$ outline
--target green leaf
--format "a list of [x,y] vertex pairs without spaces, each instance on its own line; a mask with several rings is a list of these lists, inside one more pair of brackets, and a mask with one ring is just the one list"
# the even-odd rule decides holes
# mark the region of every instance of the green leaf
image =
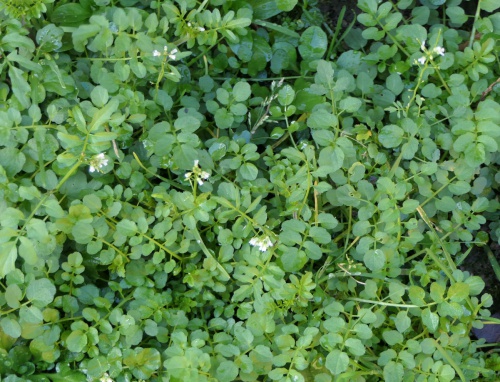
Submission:
[[484,144],[480,143],[474,143],[469,145],[464,152],[467,165],[473,168],[477,167],[482,164],[486,161],[486,152]]
[[54,23],[58,25],[71,26],[77,26],[89,19],[92,14],[91,8],[84,8],[81,4],[77,3],[69,3],[58,6],[50,15],[50,20]]
[[116,231],[123,235],[128,236],[130,237],[135,235],[138,231],[138,229],[136,223],[130,220],[126,219],[122,219],[116,226]]
[[295,97],[295,92],[293,88],[289,85],[285,85],[279,90],[277,99],[279,103],[283,106],[290,105],[293,101]]
[[172,159],[176,166],[177,166],[181,169],[191,171],[195,160],[199,159],[199,155],[197,150],[188,144],[182,144],[175,148],[173,154]]
[[471,276],[465,280],[465,283],[468,284],[469,288],[469,293],[471,296],[475,296],[481,293],[485,287],[485,283],[483,279],[481,277],[477,276]]
[[37,263],[39,258],[36,251],[35,246],[31,240],[23,236],[18,237],[21,244],[20,244],[18,252],[19,256],[20,256],[25,260],[27,264],[34,265]]
[[345,342],[345,344],[351,354],[355,356],[361,356],[365,354],[366,350],[364,345],[362,341],[358,339],[352,338],[348,338]]
[[434,302],[440,303],[444,300],[444,296],[445,288],[440,284],[436,282],[433,282],[430,287],[430,295]]
[[11,81],[12,87],[12,91],[16,97],[23,108],[26,109],[30,106],[30,102],[29,95],[31,91],[31,87],[23,76],[23,71],[11,65],[9,68],[9,76]]
[[98,357],[90,359],[90,360],[87,364],[87,375],[90,377],[98,378],[104,375],[104,373],[108,370],[110,366],[108,361],[107,361],[105,356],[98,356]]
[[349,363],[349,357],[346,353],[341,351],[337,349],[332,350],[326,358],[325,363],[326,368],[334,375],[338,375],[342,373],[347,370]]
[[426,98],[432,99],[440,96],[442,92],[440,88],[438,88],[435,84],[431,83],[425,85],[422,89],[421,94]]
[[411,326],[411,320],[408,316],[408,315],[406,311],[400,311],[397,315],[394,321],[398,332],[403,333]]
[[217,380],[223,382],[228,382],[236,380],[237,376],[238,376],[239,370],[235,363],[231,361],[222,361],[215,371]]
[[481,9],[491,13],[500,8],[500,4],[495,0],[481,0],[480,5]]
[[87,244],[93,239],[94,235],[94,231],[93,226],[85,222],[79,221],[72,227],[72,234],[76,242],[80,244]]
[[384,368],[383,374],[384,376],[384,381],[387,382],[399,382],[403,381],[404,371],[403,365],[394,361],[391,361],[387,363],[387,364]]
[[214,117],[215,121],[217,125],[220,129],[227,129],[231,127],[234,121],[234,115],[226,109],[224,108],[220,108],[215,112]]
[[[287,27],[270,22],[256,19],[254,19],[253,22],[254,23],[268,29],[278,32],[295,39],[299,39],[300,38],[300,34]],[[278,42],[279,43],[275,44],[276,47],[283,46]],[[280,51],[282,51],[283,50],[279,49],[275,52],[275,54]],[[252,6],[254,5],[252,2]]]
[[22,305],[19,311],[19,316],[21,320],[27,323],[34,324],[39,324],[43,322],[43,317],[42,313],[38,307],[32,306],[26,307],[28,306]]
[[292,247],[287,247],[280,244],[279,249],[283,251],[283,253],[280,260],[283,265],[283,269],[288,272],[294,272],[298,271],[304,267],[308,260],[308,258],[305,252],[296,248]]
[[20,302],[23,298],[23,294],[21,290],[17,284],[10,284],[12,285],[8,285],[5,291],[5,299],[7,303],[8,306],[14,309],[18,309],[20,306]]
[[399,74],[395,73],[393,73],[387,77],[386,82],[386,87],[395,95],[399,95],[404,89],[404,84]]
[[393,148],[397,147],[401,144],[404,133],[403,129],[401,127],[394,125],[385,125],[382,129],[378,137],[383,146],[387,148]]
[[41,52],[50,52],[58,49],[62,47],[62,38],[64,34],[64,31],[53,24],[49,24],[38,30],[36,36],[36,40],[38,45]]
[[276,0],[276,4],[278,9],[282,11],[287,12],[291,11],[296,5],[297,4],[297,0]]
[[453,144],[453,149],[457,151],[458,152],[464,152],[475,140],[475,134],[471,132],[469,132],[459,136],[455,142]]
[[66,339],[66,347],[72,352],[78,353],[82,352],[85,347],[87,346],[88,340],[87,335],[81,330],[75,330],[70,333],[70,334]]
[[303,59],[308,61],[322,58],[326,51],[328,46],[328,41],[326,33],[318,26],[311,26],[304,31],[301,36],[299,42],[299,52]]
[[412,137],[410,137],[407,142],[404,143],[401,148],[402,156],[402,158],[408,160],[413,159],[418,150],[419,146],[419,142],[416,138]]
[[375,250],[370,250],[366,252],[363,258],[363,260],[368,269],[369,269],[374,272],[381,270],[385,266],[386,258],[384,253],[381,249],[377,249]]
[[370,27],[365,29],[364,29],[362,33],[362,37],[367,40],[373,40],[378,41],[382,39],[384,37],[385,33],[383,30],[379,30],[375,27]]
[[232,94],[236,102],[241,102],[245,101],[250,97],[251,93],[251,89],[250,85],[246,82],[245,81],[241,81],[239,82],[238,82],[234,85]]
[[56,288],[50,280],[45,278],[41,278],[30,282],[26,290],[26,297],[38,306],[46,306],[52,302],[54,298],[56,292]]
[[14,319],[9,317],[3,317],[0,322],[0,325],[4,333],[11,337],[16,339],[20,337],[21,335],[21,327],[17,320]]
[[88,194],[90,195],[85,195],[83,199],[83,204],[87,207],[88,207],[91,213],[95,213],[100,211],[102,207],[102,203],[100,198],[97,195],[93,194]]
[[192,133],[196,131],[200,126],[200,121],[196,118],[190,115],[185,115],[175,120],[174,125],[175,129],[187,133]]
[[160,368],[161,364],[161,358],[160,354],[158,350],[153,348],[136,348],[132,359],[124,359],[124,363],[127,365],[132,366],[132,373],[135,377],[139,379],[146,380],[150,379],[153,374]]
[[425,291],[420,287],[413,285],[409,287],[408,295],[412,303],[418,306],[422,306],[426,304],[424,300],[425,295]]
[[106,103],[108,102],[109,98],[108,90],[102,86],[98,85],[99,86],[94,87],[90,94],[92,102],[95,106],[99,108],[103,108]]
[[313,260],[319,260],[323,256],[323,252],[320,246],[310,241],[306,241],[303,245],[305,250],[305,252],[308,257],[309,258]]
[[314,241],[315,242],[321,244],[328,244],[331,242],[332,238],[329,232],[325,229],[321,227],[317,227],[313,226],[309,231],[309,235]]
[[362,105],[362,101],[358,98],[352,97],[346,97],[340,101],[339,106],[340,108],[349,113],[354,113],[359,110]]
[[469,284],[468,284],[464,282],[456,282],[449,287],[447,294],[447,299],[449,299],[454,302],[460,302],[467,298],[469,295]]
[[0,243],[0,278],[4,278],[4,277],[15,269],[15,263],[18,254],[17,251],[16,243],[12,241]]
[[428,328],[431,333],[434,333],[437,329],[439,325],[439,317],[436,313],[432,312],[431,312],[430,308],[426,308],[421,312],[422,323]]
[[238,171],[244,179],[249,180],[255,180],[257,177],[258,173],[258,169],[254,164],[250,163],[244,163],[238,170]]
[[403,343],[404,339],[403,335],[399,332],[395,330],[387,330],[382,333],[382,335],[384,339],[390,346],[394,346],[394,345]]
[[[308,117],[307,122],[307,126],[313,129],[329,129],[338,125],[338,118],[334,115],[325,110],[321,109],[313,113]],[[328,143],[333,142],[331,138]],[[323,144],[324,147],[328,144]],[[331,131],[328,132],[331,133]]]
[[116,98],[112,98],[103,108],[99,110],[94,114],[92,119],[88,127],[88,131],[91,132],[100,127],[105,123],[108,122],[112,114],[118,109],[119,103]]
[[456,181],[456,182],[449,184],[448,188],[450,192],[454,194],[455,195],[461,195],[465,194],[470,191],[471,187],[471,186],[468,182],[462,181]]

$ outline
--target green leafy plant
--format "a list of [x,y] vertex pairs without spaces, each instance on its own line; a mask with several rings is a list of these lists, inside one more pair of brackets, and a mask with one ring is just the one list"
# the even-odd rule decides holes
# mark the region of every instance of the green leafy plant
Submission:
[[470,332],[486,323],[498,298],[486,293],[483,279],[460,266],[472,251],[484,251],[485,262],[500,238],[498,187],[500,105],[498,99],[500,21],[495,0],[481,0],[471,17],[460,0],[383,2],[359,0],[357,22],[342,30],[342,17],[330,28],[321,17],[320,2],[265,0],[250,2],[224,0],[143,2],[124,0],[42,3],[24,18],[3,4],[0,15],[0,376],[7,381],[259,381],[495,381],[498,377],[498,356],[488,352],[484,339],[475,339]]

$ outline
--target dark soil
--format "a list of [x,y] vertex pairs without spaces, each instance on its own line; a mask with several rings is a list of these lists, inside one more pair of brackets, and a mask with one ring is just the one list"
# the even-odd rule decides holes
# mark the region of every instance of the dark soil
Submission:
[[[483,293],[488,293],[493,296],[494,305],[488,309],[493,313],[500,312],[500,282],[495,274],[485,251],[479,247],[475,247],[465,260],[460,268],[465,271],[469,272],[473,275],[480,276],[484,281],[486,285]],[[500,262],[500,246],[498,243],[494,243],[489,246],[499,262]]]
[[346,6],[346,11],[343,18],[342,23],[343,26],[348,26],[356,16],[359,11],[356,5],[356,1],[350,0],[320,0],[318,3],[318,8],[321,10],[324,17],[324,21],[334,30],[336,26],[343,7]]

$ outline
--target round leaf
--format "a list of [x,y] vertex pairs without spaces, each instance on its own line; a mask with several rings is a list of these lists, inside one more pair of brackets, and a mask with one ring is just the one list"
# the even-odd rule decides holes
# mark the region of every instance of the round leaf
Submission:
[[223,361],[218,367],[216,370],[216,377],[218,381],[223,382],[228,382],[236,380],[239,371],[237,366],[233,362],[229,361]]
[[85,333],[81,330],[75,330],[67,337],[66,342],[67,349],[73,352],[78,353],[82,351],[88,343],[88,339]]
[[239,170],[239,172],[245,180],[254,180],[256,179],[258,174],[258,170],[256,166],[251,163],[244,163]]
[[34,280],[30,282],[27,288],[26,293],[27,298],[35,303],[40,306],[45,306],[52,302],[54,298],[56,292],[56,288],[49,279],[43,278],[42,279]]
[[379,135],[379,140],[385,148],[393,148],[398,146],[401,144],[404,133],[403,129],[398,126],[394,125],[387,125],[382,128],[382,130]]
[[299,52],[304,60],[311,60],[320,59],[325,53],[327,49],[328,43],[327,35],[320,27],[316,26],[311,26],[303,32],[299,41]]
[[333,375],[338,375],[344,372],[347,368],[349,364],[349,358],[347,354],[335,348],[332,352],[330,352],[326,358],[325,366]]
[[251,93],[251,88],[250,86],[247,82],[241,81],[237,83],[236,83],[233,88],[233,96],[236,102],[242,102],[246,100],[250,97]]

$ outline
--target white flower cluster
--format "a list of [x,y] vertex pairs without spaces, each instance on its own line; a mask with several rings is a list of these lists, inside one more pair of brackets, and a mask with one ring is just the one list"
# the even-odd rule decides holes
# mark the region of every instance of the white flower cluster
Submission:
[[[197,26],[196,29],[201,32],[204,32],[205,30],[205,28],[203,27]],[[187,24],[188,27],[193,28],[192,24],[189,21]]]
[[168,50],[167,46],[164,46],[163,52],[156,50],[153,51],[153,56],[157,57],[165,55],[166,56],[171,60],[175,60],[176,58],[176,54],[178,53],[178,49],[174,49],[170,52],[168,52]]
[[260,251],[264,252],[269,248],[273,246],[273,244],[270,239],[269,237],[265,236],[259,238],[255,237],[250,240],[250,245],[258,247]]
[[209,173],[200,169],[199,164],[199,160],[194,160],[194,165],[192,171],[186,173],[185,175],[185,179],[188,180],[194,178],[200,186],[204,184],[205,181],[209,179],[210,175]]
[[102,153],[95,155],[90,159],[90,163],[89,172],[101,171],[100,170],[100,169],[108,164],[108,160],[103,153]]
[[107,373],[106,373],[100,378],[100,382],[113,382],[113,380],[111,379]]
[[425,54],[426,55],[422,56],[415,61],[415,64],[419,64],[424,65],[427,61],[429,59],[433,59],[436,55],[444,56],[445,52],[445,50],[443,47],[439,46],[434,47],[431,51],[427,50],[426,45],[426,41],[424,40],[421,44],[421,49]]

